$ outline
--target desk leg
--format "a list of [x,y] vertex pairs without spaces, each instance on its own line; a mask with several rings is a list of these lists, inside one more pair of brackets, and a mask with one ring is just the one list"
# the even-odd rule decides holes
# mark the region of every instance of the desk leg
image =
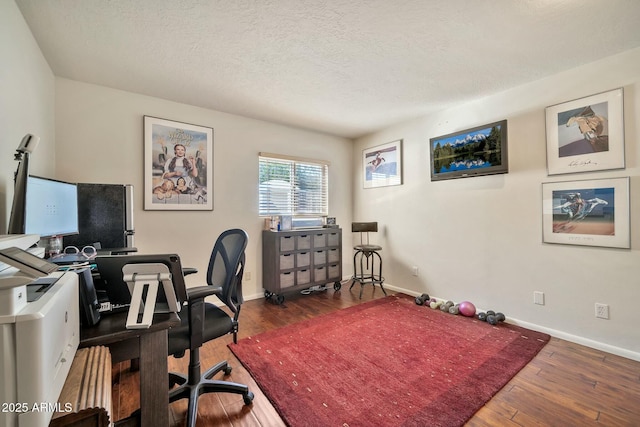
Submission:
[[169,407],[168,384],[168,368],[167,355],[168,341],[166,329],[152,333],[144,334],[140,335],[140,384],[141,422],[142,426],[169,426],[169,421],[168,411]]

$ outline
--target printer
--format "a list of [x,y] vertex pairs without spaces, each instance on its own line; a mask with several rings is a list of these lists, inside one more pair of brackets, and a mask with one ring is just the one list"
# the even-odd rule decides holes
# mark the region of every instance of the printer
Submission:
[[[0,413],[0,427],[38,427],[48,425],[53,413],[65,407],[58,406],[58,398],[65,382],[79,344],[79,307],[78,276],[74,273],[54,272],[48,275],[50,286],[33,301],[27,301],[27,283],[21,284],[21,270],[3,263],[0,267],[0,368],[0,402],[7,405]],[[33,244],[27,235],[21,235],[0,236],[0,249],[15,247],[26,250]]]

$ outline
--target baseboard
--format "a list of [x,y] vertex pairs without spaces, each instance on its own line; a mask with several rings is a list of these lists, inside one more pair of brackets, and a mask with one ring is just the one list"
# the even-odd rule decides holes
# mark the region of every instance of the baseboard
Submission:
[[250,295],[243,295],[243,297],[245,301],[249,300],[253,300],[263,298],[265,298],[264,291],[263,293],[259,293]]
[[[633,360],[640,361],[640,353],[619,347],[600,342],[554,329],[545,327],[540,325],[512,318],[508,318],[506,322],[529,329],[549,334],[553,337],[561,339],[588,347]],[[389,285],[385,283],[385,288],[391,290],[418,297],[421,293]],[[478,307],[478,311],[486,311],[486,310]],[[438,300],[441,300],[438,297],[432,296]]]
[[636,361],[640,361],[640,353],[632,351],[619,347],[600,342],[583,337],[571,334],[561,331],[516,319],[510,318],[508,322],[526,328],[546,333],[554,337],[582,345]]

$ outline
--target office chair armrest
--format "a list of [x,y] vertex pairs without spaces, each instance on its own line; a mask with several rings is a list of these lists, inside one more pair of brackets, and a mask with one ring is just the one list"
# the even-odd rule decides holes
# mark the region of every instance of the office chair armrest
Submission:
[[205,303],[204,299],[208,296],[214,295],[220,293],[222,288],[207,285],[186,289],[187,293],[187,298],[189,310],[188,315],[190,342],[190,350],[194,350],[200,347],[204,341],[204,335]]
[[193,288],[189,288],[185,291],[187,291],[187,298],[189,302],[194,301],[199,299],[203,299],[208,296],[215,295],[219,295],[222,291],[222,287],[216,287],[207,285],[205,286],[201,286]]
[[182,272],[183,272],[183,276],[186,276],[192,274],[198,273],[198,272],[197,268],[191,267],[183,267]]

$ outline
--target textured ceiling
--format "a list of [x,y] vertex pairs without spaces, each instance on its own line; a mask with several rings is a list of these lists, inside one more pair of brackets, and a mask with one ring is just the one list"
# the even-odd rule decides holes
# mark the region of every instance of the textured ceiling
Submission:
[[369,133],[390,125],[551,75],[598,59],[640,46],[640,1],[634,0],[171,0],[15,0],[55,75],[62,77],[207,108],[352,138]]

